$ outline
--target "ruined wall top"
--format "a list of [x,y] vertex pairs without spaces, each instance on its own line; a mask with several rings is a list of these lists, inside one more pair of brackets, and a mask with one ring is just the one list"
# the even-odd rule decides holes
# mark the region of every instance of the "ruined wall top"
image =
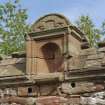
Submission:
[[36,32],[39,31],[47,30],[51,29],[58,28],[66,27],[71,24],[67,19],[67,18],[62,15],[58,14],[50,14],[46,15],[37,20],[32,26],[32,30]]

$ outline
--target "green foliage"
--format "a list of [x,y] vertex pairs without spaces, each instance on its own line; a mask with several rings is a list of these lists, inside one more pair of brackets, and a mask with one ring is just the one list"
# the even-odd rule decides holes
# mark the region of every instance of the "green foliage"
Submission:
[[[105,20],[104,20],[101,27],[102,29],[102,35],[105,36]],[[104,38],[104,40],[105,40],[105,39]]]
[[89,41],[91,48],[92,46],[96,46],[98,41],[100,41],[100,39],[102,35],[100,29],[97,29],[93,23],[90,17],[89,16],[85,16],[84,15],[80,16],[78,21],[76,21],[77,26],[81,29],[79,30],[82,30],[86,35],[89,40]]
[[28,17],[26,11],[27,13],[26,9],[22,9],[20,3],[19,5],[19,0],[9,0],[4,4],[0,4],[0,37],[2,41],[0,45],[0,53],[3,54],[7,55],[11,54],[11,53],[16,51],[20,51],[24,50],[25,46],[25,43],[24,45],[25,41],[24,36],[29,30],[29,26],[26,23],[26,21]]

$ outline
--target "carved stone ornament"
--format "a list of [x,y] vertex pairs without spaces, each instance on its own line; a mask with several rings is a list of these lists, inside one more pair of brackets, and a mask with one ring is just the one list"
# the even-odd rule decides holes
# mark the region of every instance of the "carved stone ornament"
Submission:
[[70,23],[64,16],[57,14],[50,14],[48,15],[44,15],[46,16],[42,17],[33,24],[32,27],[33,31],[37,32],[40,31],[48,30],[52,29],[65,27],[69,25],[70,25]]

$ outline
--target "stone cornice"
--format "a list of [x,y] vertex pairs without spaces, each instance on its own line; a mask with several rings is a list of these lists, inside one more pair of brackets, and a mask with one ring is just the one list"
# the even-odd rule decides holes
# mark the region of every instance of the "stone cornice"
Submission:
[[57,28],[49,30],[47,30],[36,32],[29,33],[28,35],[35,39],[38,37],[43,37],[41,36],[45,37],[48,36],[52,36],[52,34],[55,35],[53,34],[63,33],[67,33],[68,31],[68,27],[64,27],[62,28]]
[[105,67],[94,67],[90,68],[85,68],[79,69],[71,70],[67,72],[65,72],[66,78],[66,80],[73,81],[86,81],[99,80],[97,79],[102,80],[104,80],[105,78]]
[[43,38],[47,38],[52,37],[50,38],[55,37],[60,37],[60,35],[69,34],[70,34],[69,30],[71,30],[71,35],[73,35],[76,39],[80,40],[83,38],[80,36],[80,32],[79,34],[78,32],[75,28],[71,28],[71,26],[67,26],[69,27],[55,28],[50,30],[46,30],[37,32],[32,32],[28,34],[29,36],[35,40],[42,39]]

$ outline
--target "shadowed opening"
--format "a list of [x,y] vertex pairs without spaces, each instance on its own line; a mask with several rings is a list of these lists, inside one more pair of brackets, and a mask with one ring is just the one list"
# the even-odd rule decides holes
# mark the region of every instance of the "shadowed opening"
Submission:
[[62,71],[63,67],[62,69],[63,60],[63,57],[61,53],[61,51],[59,47],[56,43],[49,43],[45,44],[43,47],[42,45],[42,50],[41,48],[45,61],[47,64],[49,71],[50,72],[57,72],[57,71],[60,72],[58,71]]

